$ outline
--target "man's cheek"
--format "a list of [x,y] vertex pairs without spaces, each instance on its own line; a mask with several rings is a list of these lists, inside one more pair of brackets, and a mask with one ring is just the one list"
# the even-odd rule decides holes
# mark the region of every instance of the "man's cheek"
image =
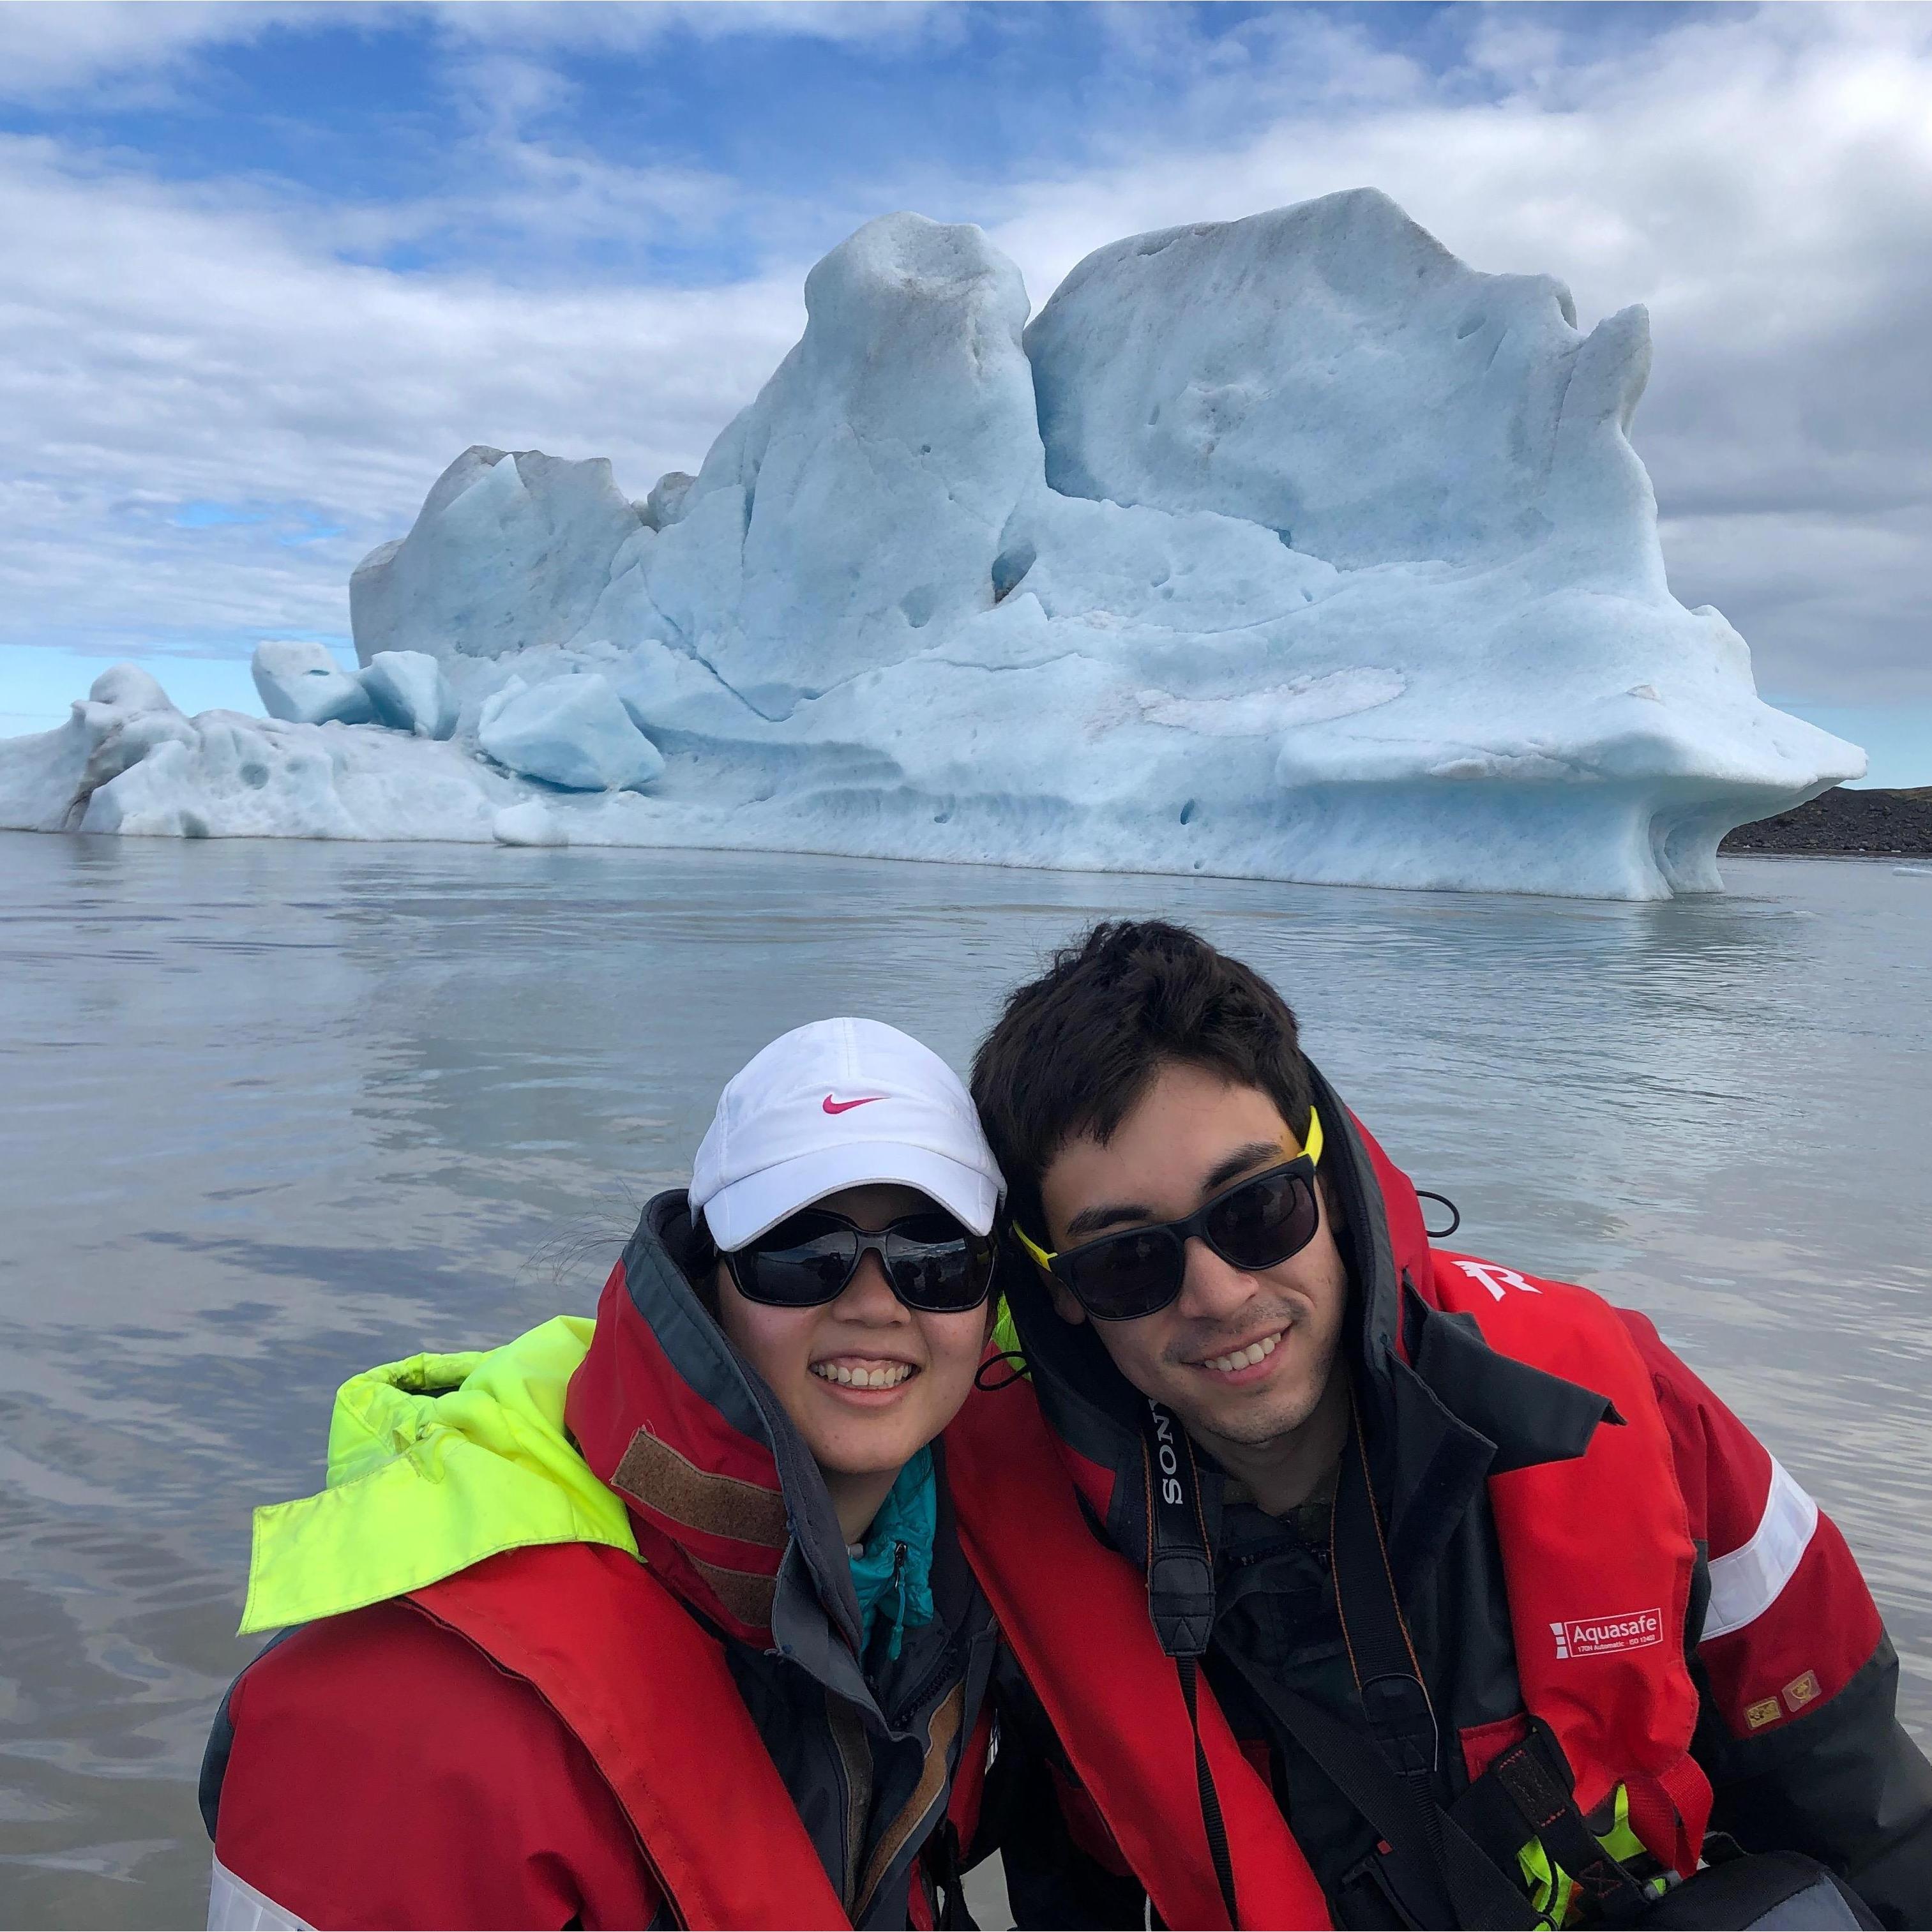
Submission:
[[1146,1394],[1159,1388],[1162,1370],[1162,1359],[1157,1346],[1150,1346],[1150,1339],[1134,1332],[1141,1324],[1096,1324],[1096,1330],[1115,1366],[1129,1382]]

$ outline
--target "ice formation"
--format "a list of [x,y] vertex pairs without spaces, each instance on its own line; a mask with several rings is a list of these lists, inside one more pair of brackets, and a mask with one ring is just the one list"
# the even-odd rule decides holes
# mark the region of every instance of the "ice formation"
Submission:
[[286,721],[316,724],[333,722],[355,724],[372,722],[376,713],[363,681],[342,670],[326,646],[314,642],[267,640],[257,646],[250,664],[253,679],[268,716]]
[[499,809],[492,818],[491,827],[494,837],[500,844],[512,846],[536,847],[560,846],[568,844],[568,833],[541,800],[532,799]]
[[0,822],[106,829],[762,848],[1043,866],[1638,897],[1716,888],[1718,837],[1863,770],[1862,753],[1758,700],[1744,642],[1714,609],[1682,607],[1666,586],[1650,484],[1625,435],[1650,355],[1640,308],[1580,333],[1568,292],[1551,279],[1472,271],[1375,191],[1360,190],[1247,219],[1133,237],[1090,255],[1031,320],[1018,271],[976,230],[898,214],[868,224],[812,271],[804,336],[692,477],[674,472],[634,503],[604,463],[472,448],[438,478],[408,536],[373,553],[350,586],[362,685],[385,721],[380,667],[416,652],[441,666],[457,702],[452,740],[371,725],[181,718],[156,691],[100,688],[62,731],[0,746]]
[[434,740],[445,740],[454,736],[459,715],[454,694],[435,657],[425,652],[407,651],[376,652],[362,672],[361,682],[371,702],[377,721],[390,728]]
[[664,759],[638,729],[608,681],[598,674],[551,677],[532,687],[518,677],[484,700],[478,718],[478,743],[490,758],[512,772],[571,790],[603,791],[640,788],[664,772]]

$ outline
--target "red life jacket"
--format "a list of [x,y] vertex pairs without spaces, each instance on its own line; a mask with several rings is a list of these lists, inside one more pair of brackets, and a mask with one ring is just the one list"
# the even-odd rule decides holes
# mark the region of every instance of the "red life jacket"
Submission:
[[[729,1350],[706,1322],[679,1321],[650,1217],[607,1281],[591,1350],[571,1380],[565,1412],[571,1433],[595,1474],[626,1500],[641,1560],[602,1545],[572,1544],[516,1550],[483,1561],[403,1599],[533,1688],[586,1751],[623,1808],[658,1887],[682,1924],[693,1927],[847,1927],[848,1913],[750,1714],[712,1625],[750,1645],[768,1646],[776,1574],[791,1532],[772,1445],[732,1414],[750,1400],[731,1381]],[[860,1915],[939,1797],[965,1706],[963,1683],[928,1714],[924,1772],[898,1817],[874,1844],[855,1887]],[[982,1712],[958,1759],[946,1813],[962,1844],[970,1840],[983,1787],[991,1719]],[[915,1859],[906,1900],[913,1925],[930,1926],[929,1897]]]
[[[412,1593],[403,1600],[479,1648],[497,1667],[528,1682],[585,1749],[623,1808],[656,1882],[680,1925],[694,1928],[847,1928],[850,1922],[744,1704],[719,1645],[646,1568],[622,1552],[596,1544],[562,1544],[506,1552]],[[960,1844],[970,1840],[983,1786],[991,1722],[984,1714],[961,1757],[946,1814]],[[916,1873],[908,1897],[913,1925],[931,1927],[926,1894]],[[938,1719],[930,1766],[943,1775],[947,1736]]]
[[587,1751],[629,1818],[653,1875],[680,1924],[692,1927],[846,1927],[849,1922],[731,1676],[722,1648],[646,1568],[626,1554],[600,1546],[565,1544],[506,1552],[412,1593],[406,1601],[477,1646],[500,1667],[529,1682]]
[[[1430,1256],[1413,1191],[1364,1135],[1384,1189],[1394,1246],[1423,1298],[1445,1311],[1470,1313],[1492,1348],[1607,1397],[1624,1424],[1598,1427],[1582,1457],[1521,1468],[1490,1479],[1526,1712],[1551,1726],[1574,1774],[1576,1805],[1587,1813],[1622,1784],[1628,1789],[1630,1825],[1652,1854],[1685,1876],[1695,1869],[1712,1801],[1708,1782],[1688,1752],[1699,1705],[1682,1648],[1695,1553],[1664,1419],[1646,1368],[1616,1312],[1592,1292],[1447,1252]],[[1104,1521],[1112,1476],[1078,1456],[1048,1429],[1029,1386],[973,1396],[946,1435],[948,1472],[962,1546],[1086,1791],[1162,1918],[1171,1925],[1226,1925],[1197,1800],[1191,1733],[1174,1666],[1159,1648],[1139,1570],[1096,1538],[1076,1502],[1076,1484]],[[1201,1732],[1226,1822],[1241,1919],[1256,1926],[1327,1924],[1326,1902],[1266,1783],[1241,1753],[1204,1681],[1200,1689]]]

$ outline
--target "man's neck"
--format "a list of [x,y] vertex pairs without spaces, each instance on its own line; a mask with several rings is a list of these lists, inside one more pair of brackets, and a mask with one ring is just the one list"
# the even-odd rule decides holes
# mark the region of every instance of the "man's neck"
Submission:
[[1260,1444],[1244,1444],[1203,1433],[1200,1438],[1229,1475],[1246,1487],[1258,1508],[1272,1516],[1282,1516],[1319,1493],[1340,1461],[1350,1421],[1349,1382],[1346,1370],[1338,1362],[1314,1410],[1298,1427]]

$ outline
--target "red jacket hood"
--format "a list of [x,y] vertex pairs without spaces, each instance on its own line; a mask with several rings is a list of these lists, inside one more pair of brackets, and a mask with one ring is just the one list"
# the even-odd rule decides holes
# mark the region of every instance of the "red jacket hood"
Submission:
[[698,1296],[682,1265],[691,1245],[691,1214],[680,1190],[653,1198],[603,1289],[592,1348],[569,1384],[566,1426],[595,1474],[626,1500],[642,1556],[700,1613],[746,1642],[769,1645],[781,1563],[795,1543],[830,1616],[847,1622],[856,1644],[859,1617],[842,1538],[822,1478],[772,1392],[734,1347]]

